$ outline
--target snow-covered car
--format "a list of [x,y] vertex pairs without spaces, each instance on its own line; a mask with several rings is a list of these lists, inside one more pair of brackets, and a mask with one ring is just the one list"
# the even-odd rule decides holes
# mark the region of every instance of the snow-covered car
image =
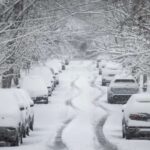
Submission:
[[136,94],[132,95],[132,96],[129,100],[126,105],[124,105],[122,110],[123,114],[122,125],[122,134],[123,138],[130,139],[134,137],[143,136],[150,136],[150,94],[146,93],[139,93],[141,94]]
[[61,62],[60,60],[56,59],[51,59],[53,60],[49,60],[44,64],[50,69],[54,69],[52,70],[56,73],[60,73],[62,69]]
[[131,96],[131,95],[135,94],[139,92],[139,88],[138,83],[137,83],[135,78],[133,76],[124,74],[125,75],[116,75],[115,77],[110,84],[108,88],[107,95],[108,99],[108,103],[119,103],[123,104],[126,103]]
[[3,142],[8,142],[13,146],[19,146],[20,143],[22,143],[22,139],[23,125],[21,113],[22,110],[23,112],[25,108],[23,106],[19,107],[18,103],[15,96],[12,91],[5,89],[1,89],[0,92],[0,141]]
[[30,122],[29,124],[30,110],[30,105],[26,99],[25,99],[23,94],[22,93],[21,89],[11,89],[11,90],[15,96],[18,103],[20,107],[24,107],[25,109],[21,111],[22,120],[23,124],[23,137],[26,137],[26,135],[29,135],[29,128]]
[[29,135],[29,129],[33,130],[34,118],[34,109],[33,111],[34,103],[32,99],[31,99],[29,95],[25,90],[21,89],[13,89],[13,90],[18,97],[18,98],[22,99],[20,100],[22,103],[22,100],[25,104],[26,109],[27,113],[26,111],[27,119],[27,124],[28,122],[27,127],[28,127],[26,131],[27,135]]
[[122,69],[122,66],[120,64],[112,62],[109,62],[109,64],[108,62],[102,70],[102,86],[105,86],[111,82],[111,81],[115,76],[117,74],[121,73]]
[[58,73],[54,73],[53,77],[54,79],[55,86],[59,84],[59,80]]
[[43,79],[44,78],[42,78],[39,76],[27,76],[23,78],[20,83],[21,88],[27,91],[34,102],[35,103],[43,103],[48,104],[48,90],[46,85]]
[[48,95],[51,96],[53,89],[54,91],[55,85],[55,81],[53,77],[53,74],[49,68],[45,66],[41,65],[37,66],[35,66],[30,69],[30,75],[34,75],[32,76],[36,75],[41,77],[41,79],[42,77],[48,89]]

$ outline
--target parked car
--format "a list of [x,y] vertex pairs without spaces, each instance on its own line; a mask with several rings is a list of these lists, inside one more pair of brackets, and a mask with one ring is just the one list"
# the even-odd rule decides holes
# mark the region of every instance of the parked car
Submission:
[[29,135],[29,129],[33,130],[34,120],[34,109],[33,111],[34,103],[32,99],[31,99],[29,95],[25,90],[21,89],[13,89],[16,95],[18,95],[19,98],[21,98],[21,100],[19,100],[24,102],[27,109],[25,110],[27,110],[26,115],[27,113],[27,123],[28,123],[27,127],[28,127],[26,131],[27,135]]
[[139,93],[141,94],[136,94],[132,95],[132,96],[129,100],[126,105],[125,104],[122,110],[123,114],[122,125],[122,134],[123,138],[130,139],[134,137],[146,136],[150,136],[150,94],[144,93]]
[[115,75],[117,76],[113,79],[108,88],[107,94],[108,96],[108,103],[119,103],[123,104],[127,102],[131,95],[135,94],[139,92],[139,88],[138,83],[137,83],[135,78],[132,76],[130,76],[125,74],[123,75]]
[[122,66],[120,64],[112,62],[111,62],[107,63],[107,64],[102,70],[102,86],[104,86],[108,85],[115,76],[117,74],[121,73],[122,69]]
[[53,76],[55,85],[58,85],[59,84],[59,80],[58,73],[54,73],[54,75]]
[[23,124],[23,137],[26,137],[26,135],[29,135],[29,128],[30,122],[29,124],[29,119],[30,115],[29,117],[30,113],[30,105],[26,99],[25,99],[23,94],[22,93],[21,89],[11,89],[12,93],[14,94],[17,101],[20,107],[24,107],[25,109],[21,111],[22,120]]
[[61,61],[57,59],[51,59],[53,60],[48,60],[45,64],[48,68],[53,70],[55,74],[56,73],[60,73],[62,69]]
[[53,74],[49,68],[45,66],[41,65],[37,66],[33,66],[30,71],[30,75],[40,76],[44,81],[48,89],[48,96],[51,96],[52,94],[53,89],[54,91],[55,86],[55,82],[53,76]]
[[21,81],[21,88],[27,91],[34,102],[35,103],[43,103],[48,104],[48,90],[46,85],[43,79],[39,76],[28,76],[24,77]]
[[12,91],[5,89],[1,89],[0,92],[0,141],[3,142],[8,142],[13,146],[19,146],[22,141],[23,124],[22,119],[21,112],[25,110],[24,106],[19,106],[15,96]]

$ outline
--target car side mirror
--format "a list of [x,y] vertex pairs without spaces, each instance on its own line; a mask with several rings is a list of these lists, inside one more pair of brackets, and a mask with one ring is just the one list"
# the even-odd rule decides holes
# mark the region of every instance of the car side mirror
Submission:
[[20,111],[22,111],[26,109],[24,107],[20,107]]

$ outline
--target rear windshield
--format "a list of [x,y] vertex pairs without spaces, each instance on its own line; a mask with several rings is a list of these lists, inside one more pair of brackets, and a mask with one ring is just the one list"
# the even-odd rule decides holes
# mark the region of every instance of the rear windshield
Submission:
[[135,81],[131,79],[119,79],[115,80],[115,83],[135,83]]
[[142,103],[150,103],[150,98],[149,100],[145,99],[147,100],[136,100],[137,102]]

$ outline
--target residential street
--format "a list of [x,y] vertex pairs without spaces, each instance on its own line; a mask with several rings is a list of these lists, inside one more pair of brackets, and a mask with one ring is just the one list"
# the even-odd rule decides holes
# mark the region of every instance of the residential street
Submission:
[[128,140],[122,139],[121,126],[121,122],[122,118],[121,111],[122,105],[111,105],[106,103],[107,98],[106,95],[107,91],[106,87],[100,86],[100,77],[98,77],[97,72],[94,66],[94,62],[90,61],[72,61],[68,67],[60,76],[60,83],[59,85],[53,94],[49,99],[49,104],[35,105],[35,126],[34,131],[30,133],[30,136],[26,138],[21,146],[17,147],[1,147],[0,150],[18,150],[34,150],[32,149],[41,150],[101,150],[130,150],[149,150],[150,145],[149,140]]

